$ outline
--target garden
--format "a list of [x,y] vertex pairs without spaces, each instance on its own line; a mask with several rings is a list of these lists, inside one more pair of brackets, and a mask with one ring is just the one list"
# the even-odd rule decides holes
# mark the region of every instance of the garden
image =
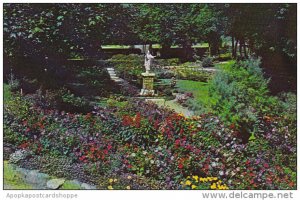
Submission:
[[[4,98],[3,127],[4,189],[62,189],[137,190],[295,190],[297,186],[297,119],[296,72],[296,37],[294,37],[294,4],[116,4],[4,4],[4,73],[3,94]],[[135,44],[148,44],[143,46],[155,56],[150,70],[155,74],[154,84],[155,96],[145,96],[138,94],[144,86],[143,78],[145,54]],[[30,181],[23,175],[37,171],[46,181],[38,184],[36,179]],[[291,87],[274,88],[273,76],[285,77],[280,80]],[[269,38],[272,30],[282,27],[290,31],[277,33],[284,39]],[[277,63],[275,68],[267,57],[280,55],[283,63]],[[247,20],[254,22],[255,28],[247,26]],[[224,17],[234,24],[222,24]],[[255,34],[266,28],[265,35]],[[114,76],[108,69],[116,71]],[[269,18],[262,17],[267,13]],[[117,77],[120,82],[111,77]],[[263,14],[260,7],[265,9]],[[149,17],[154,21],[147,21]],[[250,11],[251,18],[247,17]]]

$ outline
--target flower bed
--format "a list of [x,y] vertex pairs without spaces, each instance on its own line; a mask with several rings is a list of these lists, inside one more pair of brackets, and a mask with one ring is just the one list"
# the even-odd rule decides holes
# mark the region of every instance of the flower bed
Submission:
[[[209,114],[188,118],[168,110],[160,108],[157,105],[136,100],[128,102],[127,106],[120,107],[112,105],[106,108],[95,107],[93,112],[86,115],[62,112],[42,108],[30,103],[21,96],[16,96],[5,103],[4,128],[4,141],[15,145],[22,149],[29,149],[37,155],[50,155],[55,157],[66,156],[75,164],[79,162],[88,166],[88,173],[100,174],[107,178],[112,177],[117,179],[125,174],[131,174],[142,179],[151,180],[153,184],[148,183],[141,187],[128,181],[119,182],[117,187],[104,180],[100,180],[99,188],[120,189],[155,189],[277,189],[296,189],[296,144],[290,137],[289,130],[281,128],[279,122],[285,119],[279,116],[275,118],[266,116],[260,118],[259,134],[255,134],[256,138],[246,143],[242,141],[240,132],[236,130],[234,126],[227,126],[217,117]],[[197,180],[189,178],[198,176]],[[211,181],[206,177],[213,177]]]

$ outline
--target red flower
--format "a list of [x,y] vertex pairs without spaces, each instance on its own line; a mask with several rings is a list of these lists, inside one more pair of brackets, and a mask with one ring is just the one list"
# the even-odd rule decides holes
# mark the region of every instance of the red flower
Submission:
[[90,119],[92,115],[91,113],[87,113],[87,115],[85,117],[86,120]]
[[184,132],[183,128],[180,129],[180,134],[183,134]]
[[235,128],[235,124],[232,123],[230,126],[230,129],[234,129]]
[[291,187],[295,186],[294,185],[294,182],[290,182],[288,185]]
[[135,121],[135,127],[138,128],[140,127],[141,118],[141,114],[139,112],[136,114]]
[[90,150],[92,153],[96,150],[95,147],[92,146],[90,149]]
[[184,167],[182,163],[179,163],[178,166],[179,169],[182,169]]
[[269,165],[266,163],[265,162],[263,166],[266,168],[269,168]]
[[25,149],[26,148],[29,146],[29,143],[25,142],[26,143],[21,143],[23,144],[19,145],[19,148]]
[[107,148],[109,151],[112,147],[113,146],[109,144],[107,147]]
[[250,175],[249,176],[255,177],[254,176],[256,175],[252,172],[248,174]]
[[247,165],[251,164],[250,163],[250,160],[248,160],[244,163]]
[[86,159],[86,156],[83,156],[79,157],[79,160],[82,161]]

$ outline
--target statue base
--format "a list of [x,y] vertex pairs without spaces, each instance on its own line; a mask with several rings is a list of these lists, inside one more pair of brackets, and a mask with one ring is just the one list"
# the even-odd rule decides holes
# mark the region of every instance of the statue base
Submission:
[[155,75],[155,73],[151,73],[147,72],[141,74],[143,79],[143,88],[141,90],[140,95],[143,96],[155,96],[155,92],[153,88],[154,79]]

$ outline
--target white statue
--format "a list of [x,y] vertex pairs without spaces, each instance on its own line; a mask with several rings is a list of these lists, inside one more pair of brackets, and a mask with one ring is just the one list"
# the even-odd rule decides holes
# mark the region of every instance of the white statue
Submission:
[[153,61],[156,56],[152,56],[149,50],[148,50],[146,55],[145,56],[145,65],[146,73],[150,73],[149,72],[151,68],[151,64],[152,66]]

